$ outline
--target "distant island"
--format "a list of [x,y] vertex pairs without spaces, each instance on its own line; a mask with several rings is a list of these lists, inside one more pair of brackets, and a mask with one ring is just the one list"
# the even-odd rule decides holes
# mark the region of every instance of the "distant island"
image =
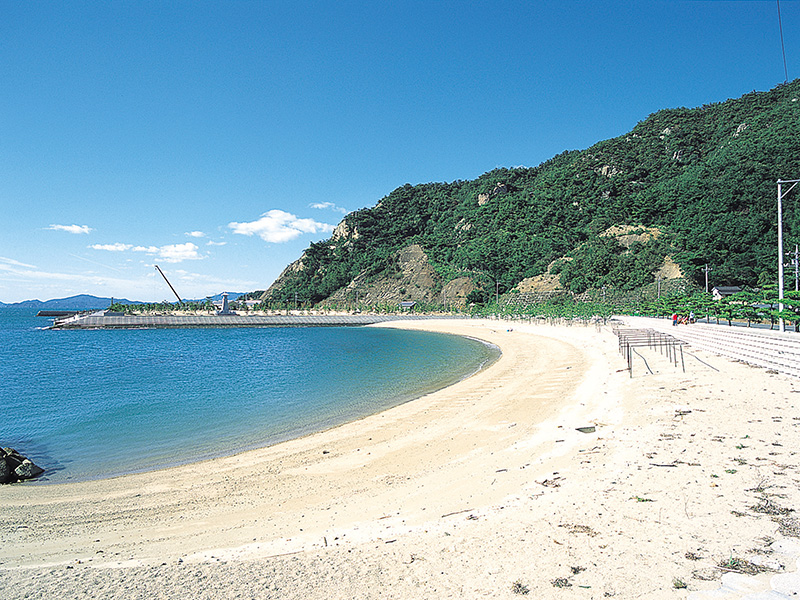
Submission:
[[3,306],[12,307],[29,308],[37,310],[97,310],[106,308],[114,302],[119,302],[129,304],[139,304],[139,302],[123,299],[100,297],[84,294],[74,296],[43,301],[37,299],[27,300],[15,303],[2,303]]
[[[35,310],[49,310],[82,311],[108,309],[112,304],[119,305],[142,305],[147,303],[142,301],[120,298],[100,297],[84,294],[42,301],[37,299],[27,300],[15,303],[4,303],[0,302],[0,306],[9,307],[29,308]],[[229,300],[235,300],[243,293],[228,293]],[[213,301],[219,301],[222,297],[221,293],[209,297]]]

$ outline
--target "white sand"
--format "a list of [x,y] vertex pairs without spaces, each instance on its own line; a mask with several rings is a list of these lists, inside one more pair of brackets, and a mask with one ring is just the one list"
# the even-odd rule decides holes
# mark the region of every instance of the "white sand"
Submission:
[[[655,374],[638,369],[630,379],[609,328],[554,327],[483,321],[418,321],[391,326],[447,331],[486,339],[500,346],[504,356],[489,368],[460,383],[394,409],[323,433],[240,455],[157,472],[81,484],[3,486],[0,491],[0,597],[7,598],[465,598],[517,598],[527,589],[531,598],[682,598],[691,591],[718,588],[722,561],[759,557],[779,570],[794,570],[794,556],[775,552],[774,540],[800,541],[779,532],[781,518],[786,533],[797,535],[795,515],[767,515],[751,508],[770,500],[769,510],[799,506],[800,381],[692,350],[706,364],[688,355],[685,374],[652,351],[642,350]],[[767,588],[770,573],[751,580]],[[575,430],[595,425],[593,434]]]

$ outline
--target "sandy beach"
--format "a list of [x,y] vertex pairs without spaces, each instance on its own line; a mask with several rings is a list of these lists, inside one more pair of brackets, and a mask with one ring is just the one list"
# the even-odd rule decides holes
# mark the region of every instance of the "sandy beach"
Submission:
[[460,383],[374,416],[290,442],[233,456],[160,471],[78,484],[1,486],[0,491],[0,595],[4,598],[399,598],[684,598],[721,587],[721,576],[743,569],[753,590],[795,584],[800,545],[800,519],[791,509],[800,506],[800,380],[688,348],[685,373],[655,351],[642,349],[654,374],[638,368],[630,378],[610,327],[554,326],[483,320],[442,320],[377,325],[440,331],[484,339],[502,348],[500,360]]

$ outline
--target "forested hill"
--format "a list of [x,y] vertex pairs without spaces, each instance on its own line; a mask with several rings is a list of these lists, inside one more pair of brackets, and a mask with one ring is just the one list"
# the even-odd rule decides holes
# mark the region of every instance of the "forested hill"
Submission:
[[[451,280],[469,280],[472,286],[502,293],[526,278],[545,273],[551,265],[564,287],[575,292],[602,288],[632,289],[652,282],[666,255],[678,263],[687,278],[701,281],[703,264],[712,265],[714,284],[751,285],[774,280],[776,269],[776,180],[800,178],[800,79],[766,92],[754,92],[739,98],[695,108],[665,109],[649,116],[625,135],[597,143],[586,150],[564,152],[536,167],[495,169],[474,180],[401,186],[373,206],[347,215],[329,240],[312,244],[265,293],[264,298],[294,295],[315,304],[347,286],[369,287],[369,282],[400,280],[402,251],[416,244],[432,269],[430,293],[437,293]],[[657,228],[661,235],[625,246],[603,232],[616,225]],[[800,194],[793,191],[786,201],[785,226],[789,243],[800,242]]]

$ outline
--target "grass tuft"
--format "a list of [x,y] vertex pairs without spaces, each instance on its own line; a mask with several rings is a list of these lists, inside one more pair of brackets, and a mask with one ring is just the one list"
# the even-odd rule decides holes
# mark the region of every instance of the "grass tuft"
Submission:
[[530,592],[529,588],[525,585],[519,580],[517,580],[512,584],[511,589],[512,593],[519,595],[526,595]]

